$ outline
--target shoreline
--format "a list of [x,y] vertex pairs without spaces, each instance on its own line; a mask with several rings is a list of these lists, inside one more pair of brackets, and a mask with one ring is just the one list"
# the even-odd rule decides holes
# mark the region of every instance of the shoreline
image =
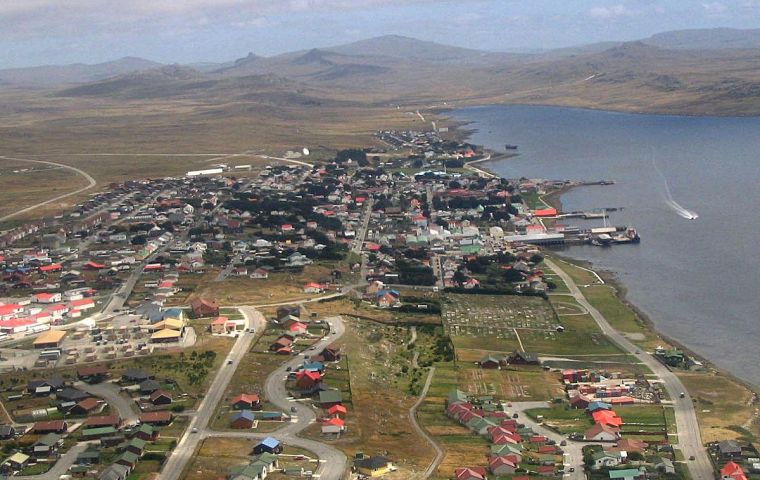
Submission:
[[[703,363],[707,374],[711,372],[715,374],[723,375],[746,388],[756,395],[760,395],[760,385],[756,385],[737,376],[728,369],[717,366],[713,361],[698,353],[682,342],[664,333],[658,329],[651,317],[627,298],[627,288],[616,272],[596,269],[592,261],[573,258],[560,251],[551,251],[552,255],[565,262],[591,270],[601,277],[605,283],[611,286],[618,301],[633,312],[637,320],[647,329],[655,335],[671,345]],[[552,207],[562,210],[561,196],[578,187],[582,187],[584,185],[567,185],[542,197],[544,201]]]
[[[595,269],[593,263],[585,260],[576,259],[557,251],[550,250],[554,256],[564,261],[593,271],[614,289],[614,295],[621,304],[633,312],[637,320],[648,330],[659,338],[703,363],[706,374],[722,375],[753,393],[756,397],[760,395],[760,386],[739,377],[726,368],[717,366],[713,361],[698,353],[680,341],[660,331],[650,316],[630,301],[627,297],[627,287],[619,278],[616,272]],[[562,196],[574,189],[585,185],[569,184],[540,197],[547,205],[562,210]],[[493,156],[467,163],[464,165],[483,163],[500,160],[507,160],[519,155],[519,153],[511,155],[507,153],[503,154],[485,149]],[[464,139],[468,140],[475,129],[459,130],[460,126],[470,125],[470,122],[458,122],[450,128],[462,134]],[[495,177],[501,177],[487,167],[479,166],[471,169],[484,172]],[[628,113],[607,110],[611,113]],[[580,107],[562,107],[566,108],[582,108]],[[684,115],[669,115],[673,116],[686,116]],[[547,104],[547,107],[556,107]]]

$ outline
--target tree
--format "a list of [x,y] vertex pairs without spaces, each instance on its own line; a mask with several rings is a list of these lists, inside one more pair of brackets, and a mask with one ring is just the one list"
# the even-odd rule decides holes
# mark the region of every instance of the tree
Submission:
[[364,164],[368,166],[367,156],[365,152],[360,149],[345,149],[337,152],[335,159],[336,162],[340,164],[347,162],[349,160],[356,162],[360,165]]

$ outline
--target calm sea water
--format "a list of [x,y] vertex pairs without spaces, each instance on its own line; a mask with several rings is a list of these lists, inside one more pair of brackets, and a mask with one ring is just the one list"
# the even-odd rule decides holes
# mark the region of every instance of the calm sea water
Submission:
[[[643,243],[606,249],[588,246],[569,247],[564,252],[571,257],[591,261],[598,268],[615,272],[628,290],[628,298],[651,318],[659,330],[743,379],[760,386],[760,179],[760,118],[728,118],[637,115],[564,108],[517,106],[493,106],[463,109],[453,112],[454,119],[471,122],[472,142],[502,151],[506,143],[519,145],[520,157],[486,165],[501,176],[577,180],[616,180],[616,185],[577,188],[561,197],[565,211],[620,207],[624,210],[611,214],[611,224],[636,226]],[[697,220],[688,220],[679,215],[672,202],[700,215]],[[580,221],[567,221],[568,225],[579,225]]]

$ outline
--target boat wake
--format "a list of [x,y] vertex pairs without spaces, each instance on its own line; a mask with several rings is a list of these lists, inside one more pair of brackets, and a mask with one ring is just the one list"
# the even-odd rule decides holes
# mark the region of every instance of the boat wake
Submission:
[[680,216],[685,219],[694,220],[700,217],[697,213],[682,206],[673,199],[668,182],[666,177],[657,164],[656,156],[653,148],[652,151],[652,164],[655,170],[662,179],[664,184],[665,202],[669,206]]

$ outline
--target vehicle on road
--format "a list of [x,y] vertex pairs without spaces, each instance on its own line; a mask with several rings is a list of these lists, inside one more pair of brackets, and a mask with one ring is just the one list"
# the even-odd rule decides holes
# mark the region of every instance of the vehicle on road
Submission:
[[685,398],[685,392],[680,392],[679,396],[681,397],[679,398]]
[[191,433],[198,433],[198,429],[196,428],[192,428]]
[[233,363],[233,360],[228,360],[227,364],[229,365]]

